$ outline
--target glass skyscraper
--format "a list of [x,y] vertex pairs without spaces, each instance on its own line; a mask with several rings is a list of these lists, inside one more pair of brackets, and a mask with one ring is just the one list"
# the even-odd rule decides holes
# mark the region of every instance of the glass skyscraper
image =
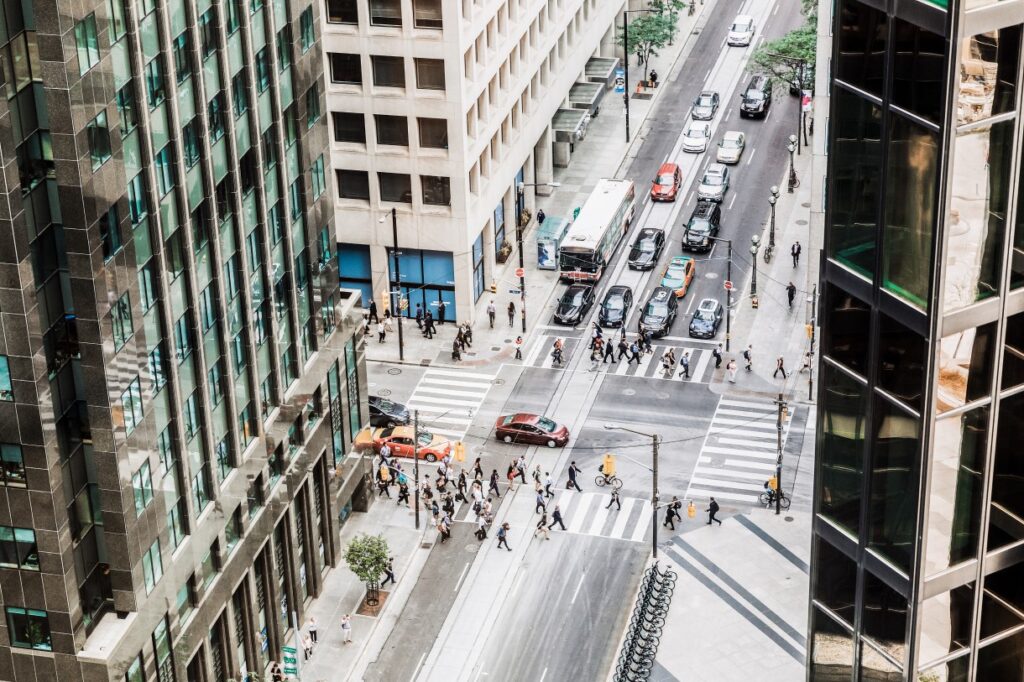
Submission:
[[339,562],[338,529],[361,474],[344,456],[356,431],[365,421],[365,370],[355,293],[339,290],[332,199],[327,188],[319,7],[308,0],[87,0],[5,0],[0,5],[0,156],[4,169],[0,217],[0,680],[221,680],[265,671],[322,587],[324,570]]
[[819,316],[822,331],[815,486],[808,680],[1024,681],[1024,323],[1024,130],[1021,125],[1023,2],[837,0],[834,13],[828,139],[826,219]]

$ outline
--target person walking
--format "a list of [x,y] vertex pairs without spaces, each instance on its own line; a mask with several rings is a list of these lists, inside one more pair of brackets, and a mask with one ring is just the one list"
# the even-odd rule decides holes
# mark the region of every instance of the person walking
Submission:
[[610,359],[612,364],[617,364],[614,356],[615,352],[615,345],[610,338],[604,345],[604,354],[602,364],[606,364]]
[[689,351],[684,351],[683,355],[680,361],[680,365],[682,369],[678,376],[685,376],[688,380],[690,377],[689,372],[690,364]]
[[551,489],[554,482],[549,473],[550,472],[546,472],[545,475],[544,487],[545,495],[548,499],[554,497],[553,493]]
[[663,527],[667,527],[674,532],[675,528],[674,521],[679,516],[675,506],[670,504],[666,506],[665,517],[663,524]]
[[577,491],[582,492],[577,480],[577,474],[582,473],[581,469],[578,468],[575,461],[572,461],[568,470],[569,483],[566,489],[574,487]]
[[385,327],[383,322],[378,322],[377,325],[378,343],[385,343],[386,333]]
[[621,503],[619,493],[614,487],[611,491],[611,495],[609,503],[606,505],[606,509],[610,508],[614,503],[617,507],[617,511],[621,510]]
[[795,298],[796,292],[796,287],[791,280],[786,288],[789,307],[791,310],[793,307],[793,303]]
[[527,465],[526,460],[524,455],[520,455],[520,456],[516,461],[516,470],[515,475],[518,476],[523,484],[527,484],[526,477],[526,473]]
[[445,322],[446,310],[447,307],[445,301],[441,300],[438,306],[438,324],[443,326]]
[[539,534],[543,535],[545,539],[550,540],[550,533],[548,527],[547,528],[548,519],[546,511],[541,514],[540,519],[536,525],[534,536],[535,537]]
[[712,350],[712,354],[715,360],[715,369],[720,369],[723,357],[722,354],[722,345],[718,344],[716,348]]
[[535,513],[543,513],[546,509],[546,499],[542,492],[537,492],[535,500]]
[[483,480],[483,473],[481,459],[480,457],[477,457],[474,462],[472,469],[472,472],[475,480]]
[[315,617],[310,617],[310,618],[307,624],[307,631],[313,642],[315,645],[318,641],[318,630],[317,623]]
[[537,214],[537,221],[538,225],[542,225],[545,221],[546,215],[543,209],[538,209]]
[[418,329],[422,331],[423,327],[423,312],[421,304],[417,302],[415,313],[415,319]]
[[522,360],[522,348],[524,344],[522,336],[517,336],[514,343],[515,351],[515,360]]
[[643,351],[645,353],[653,353],[652,342],[652,336],[650,332],[646,330],[641,331],[640,339],[642,343]]
[[424,325],[423,329],[424,335],[427,339],[432,339],[434,335],[435,330],[432,312],[428,310],[425,314],[424,319]]
[[343,644],[349,644],[352,640],[352,632],[351,617],[349,614],[345,614],[341,620],[341,626],[343,637]]
[[793,261],[793,266],[794,268],[798,267],[799,258],[802,250],[800,243],[797,241],[791,246],[791,253]]
[[497,535],[498,542],[497,547],[500,548],[504,545],[507,550],[511,552],[512,551],[507,542],[507,536],[510,526],[508,522],[504,522],[499,528]]
[[457,492],[456,499],[459,501],[466,501],[467,487],[467,478],[464,470],[460,468],[457,483]]
[[535,483],[535,488],[538,490],[542,490],[541,480],[542,474],[541,469],[541,465],[537,464],[534,469],[531,473],[531,477],[532,477]]
[[743,357],[745,361],[745,368],[747,372],[752,371],[752,343],[743,352]]
[[309,660],[313,654],[314,644],[308,633],[302,637],[302,646],[304,654],[304,660]]
[[629,346],[626,341],[624,334],[621,336],[617,345],[618,353],[618,360],[622,361],[623,357],[628,359]]
[[736,383],[737,366],[735,360],[730,360],[727,366],[727,370],[729,377],[729,383]]
[[641,359],[640,354],[641,350],[639,344],[635,341],[629,346],[630,356],[627,362],[627,366],[635,360],[639,366],[641,363]]
[[408,484],[400,479],[399,486],[397,505],[402,505],[403,501],[407,507],[410,505],[409,498],[410,493],[409,489]]
[[381,588],[389,582],[396,584],[395,576],[393,570],[393,565],[394,557],[389,557],[387,565],[384,570],[385,578],[380,584]]
[[493,329],[496,316],[496,308],[493,299],[491,299],[487,307],[487,312],[489,320],[489,325],[491,329]]
[[372,322],[379,322],[378,311],[376,301],[371,299],[369,307],[369,314],[368,319]]
[[514,322],[516,310],[516,307],[513,301],[510,301],[507,308],[507,314],[509,326],[510,328],[514,327]]
[[777,359],[776,364],[776,368],[773,374],[773,378],[776,378],[778,373],[781,371],[784,380],[788,377],[784,365],[784,358],[780,355]]
[[561,338],[556,338],[553,344],[553,348],[552,355],[554,362],[561,366],[563,359],[563,349],[564,345]]
[[564,525],[559,505],[556,505],[552,513],[552,521],[548,527],[548,530],[552,528],[557,524],[564,531],[567,529]]
[[590,361],[596,363],[602,357],[603,353],[604,340],[599,336],[593,340],[591,350]]
[[451,359],[454,361],[461,361],[461,353],[460,340],[458,337],[453,341],[452,350],[452,354]]
[[716,515],[720,508],[714,497],[710,498],[709,506],[706,511],[708,511],[709,515],[709,519],[706,525],[711,525],[713,521],[716,522],[720,525],[722,524],[721,520],[717,519]]
[[665,378],[670,378],[674,370],[674,367],[676,363],[674,348],[670,348],[663,354],[662,361],[662,367]]
[[493,491],[496,497],[500,497],[501,493],[499,491],[498,487],[498,483],[499,479],[497,470],[493,468],[491,476],[490,474],[489,486],[487,494],[489,494]]

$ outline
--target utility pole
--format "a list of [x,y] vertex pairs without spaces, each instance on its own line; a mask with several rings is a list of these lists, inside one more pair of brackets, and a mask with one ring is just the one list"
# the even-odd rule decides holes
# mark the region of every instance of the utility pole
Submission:
[[659,436],[656,434],[652,434],[652,476],[653,480],[652,487],[652,555],[656,561],[658,554],[658,505],[659,501],[658,486],[658,468],[659,446]]
[[777,451],[776,474],[776,488],[775,495],[776,515],[781,514],[781,506],[782,484],[781,478],[782,472],[783,444],[783,424],[787,408],[787,404],[782,393],[778,393],[778,398],[775,402],[778,408],[777,425]]
[[400,271],[400,260],[397,225],[397,213],[394,207],[391,210],[393,234],[394,253],[395,279],[396,292],[392,292],[391,304],[392,312],[397,319],[399,348],[399,355],[400,361],[404,361],[404,344],[402,324],[402,293]]
[[628,16],[629,10],[623,11],[623,39],[624,61],[624,97],[626,143],[628,144],[630,140],[629,101],[629,62],[630,56],[629,52],[628,29]]
[[815,284],[812,289],[810,321],[808,325],[808,330],[810,342],[810,347],[808,361],[808,400],[813,402],[813,374],[815,350],[815,341],[816,313],[817,284]]
[[[516,223],[517,244],[519,269],[522,274],[519,278],[521,299],[521,317],[522,331],[525,336],[527,330],[526,313],[525,274],[525,261],[523,241],[523,229],[522,222],[518,213],[515,217]],[[517,189],[517,207],[520,202],[525,204],[524,193],[524,186],[520,185]]]
[[419,531],[420,525],[419,488],[419,476],[418,461],[419,463],[418,449],[419,423],[418,410],[414,410],[414,425],[413,446],[414,489],[415,523],[415,528]]
[[[730,351],[731,335],[731,285],[727,292],[726,321],[726,341],[725,348],[728,353]],[[726,240],[728,248],[727,269],[727,281],[732,282],[732,240]]]

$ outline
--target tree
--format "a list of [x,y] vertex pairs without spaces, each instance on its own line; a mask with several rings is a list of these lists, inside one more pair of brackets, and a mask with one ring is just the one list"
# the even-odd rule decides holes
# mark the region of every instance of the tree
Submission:
[[795,83],[799,75],[799,62],[803,60],[805,85],[814,68],[816,55],[816,27],[809,23],[789,32],[780,38],[762,44],[755,52],[751,60],[751,67],[753,72],[769,76],[785,83]]
[[351,540],[345,552],[345,560],[348,566],[367,586],[367,603],[376,604],[379,577],[387,568],[389,556],[389,549],[386,541],[382,535],[371,536],[363,534]]
[[624,48],[627,60],[634,54],[639,55],[643,62],[644,68],[643,80],[647,81],[647,71],[650,58],[658,55],[659,51],[671,42],[676,31],[677,23],[676,13],[667,7],[667,11],[644,13],[629,22],[628,31],[620,29],[617,40],[619,46]]

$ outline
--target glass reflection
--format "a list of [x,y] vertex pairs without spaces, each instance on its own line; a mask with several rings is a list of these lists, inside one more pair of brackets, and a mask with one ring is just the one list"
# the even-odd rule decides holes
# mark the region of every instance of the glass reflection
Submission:
[[865,642],[861,644],[860,678],[860,682],[903,682],[901,668]]
[[920,439],[920,420],[882,397],[875,396],[874,407],[875,445],[870,479],[869,516],[869,547],[879,552],[904,571],[908,573],[913,558],[919,488],[915,465],[918,458]]
[[958,416],[936,421],[926,534],[926,576],[976,556],[983,496],[983,473],[987,442],[989,411],[987,405]]
[[838,46],[837,55],[836,78],[846,81],[881,98],[883,93],[886,52],[885,48],[888,30],[886,14],[853,0],[845,0],[840,7],[839,30],[836,36]]
[[958,103],[958,124],[968,123],[1012,110],[1014,105],[1015,85],[1020,44],[1020,26],[1013,26],[965,38],[961,44],[960,67],[960,83]]
[[909,302],[923,309],[927,309],[930,285],[937,186],[937,167],[939,144],[937,133],[897,114],[890,114],[890,136],[888,150],[885,212],[883,238],[883,283],[885,288]]
[[[1012,288],[1024,287],[1024,201],[1017,201],[1016,222],[1012,247],[1010,282]],[[1024,196],[1024,173],[1019,173],[1018,196]]]
[[978,651],[977,662],[976,679],[980,681],[1017,682],[1024,680],[1024,632],[1019,632],[1015,634],[983,647]]
[[868,278],[873,278],[879,205],[882,152],[882,131],[881,108],[861,97],[838,86],[833,89],[833,109],[831,151],[831,191],[828,204],[830,232],[828,243],[828,256]]
[[1017,563],[985,577],[982,599],[980,638],[984,639],[998,634],[1024,623],[1024,564]]
[[955,191],[951,193],[947,230],[946,276],[943,309],[947,312],[956,310],[999,293],[1003,252],[1002,245],[1006,223],[1014,121],[1010,120],[958,135],[953,148],[952,180]]
[[868,345],[866,341],[871,325],[870,308],[855,297],[832,284],[828,284],[826,305],[827,323],[823,328],[826,337],[824,341],[824,352],[832,359],[863,376],[867,376],[867,359]]
[[819,506],[818,512],[858,535],[862,493],[864,440],[867,422],[867,410],[866,387],[830,364],[822,363],[823,403],[821,411],[821,446],[817,449],[821,460]]
[[854,611],[857,574],[856,562],[823,538],[815,537],[817,554],[815,565],[815,583],[813,591],[813,597],[843,619],[848,626],[852,627],[855,619]]
[[936,409],[940,413],[956,408],[988,395],[990,391],[995,338],[995,323],[991,323],[978,328],[972,328],[943,338],[940,343],[939,370],[937,385]]
[[999,417],[994,456],[989,524],[988,550],[992,550],[1024,539],[1024,457],[1020,457],[1020,446],[1024,439],[1024,420],[1020,419],[1024,412],[1024,393],[999,400]]
[[922,670],[918,678],[919,682],[967,682],[968,678],[969,662],[969,654],[959,658]]
[[927,599],[922,604],[920,621],[921,627],[919,660],[929,662],[945,656],[960,649],[968,647],[970,642],[974,591],[974,582]]
[[942,123],[944,96],[944,84],[946,80],[946,41],[942,36],[898,18],[893,18],[892,50],[894,54],[893,77],[891,93],[892,101],[898,106],[938,125]]
[[849,682],[852,673],[854,653],[852,635],[834,620],[818,608],[813,608],[809,640],[811,644],[811,678],[816,682]]
[[1001,388],[1003,390],[1024,384],[1024,313],[1007,317]]
[[924,338],[888,316],[880,314],[878,382],[880,386],[913,408],[921,410],[924,375],[925,342]]
[[908,601],[905,597],[869,572],[864,573],[862,633],[869,637],[887,654],[897,661],[903,661],[905,650]]

